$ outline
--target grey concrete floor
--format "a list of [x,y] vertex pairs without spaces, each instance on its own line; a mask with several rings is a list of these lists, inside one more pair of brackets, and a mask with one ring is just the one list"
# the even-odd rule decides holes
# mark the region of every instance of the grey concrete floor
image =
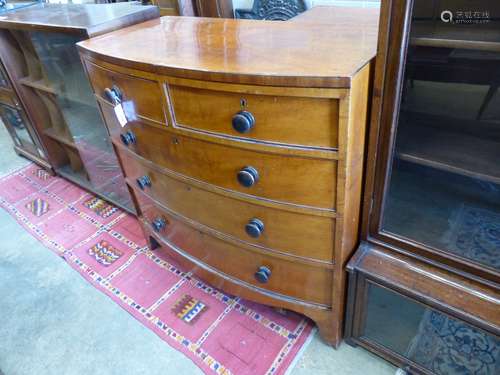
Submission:
[[[203,374],[191,361],[168,345],[103,294],[94,288],[64,262],[25,231],[10,215],[0,208],[0,374],[7,375],[89,375],[190,374]],[[316,334],[291,372],[292,375],[328,374],[345,375],[369,374],[374,375],[395,374],[395,368],[383,360],[360,348],[353,348],[343,343],[337,351],[324,344]],[[25,165],[28,161],[14,154],[10,138],[0,121],[0,177]]]

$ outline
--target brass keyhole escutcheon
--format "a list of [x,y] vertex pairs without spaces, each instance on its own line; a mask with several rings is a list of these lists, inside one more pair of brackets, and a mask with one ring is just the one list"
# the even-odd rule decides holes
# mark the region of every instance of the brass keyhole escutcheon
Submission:
[[240,100],[240,104],[241,110],[244,110],[247,106],[247,100],[245,98],[241,98]]

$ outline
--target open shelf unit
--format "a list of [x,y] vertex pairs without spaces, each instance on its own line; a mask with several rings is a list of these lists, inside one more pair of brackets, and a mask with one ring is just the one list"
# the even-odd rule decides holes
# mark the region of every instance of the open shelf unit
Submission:
[[46,92],[47,93],[55,95],[55,90],[47,85],[43,80],[38,80],[36,81],[32,80],[28,77],[24,77],[19,80],[20,83],[27,86],[37,90]]
[[58,103],[58,94],[49,81],[39,57],[32,42],[29,31],[9,29],[3,29],[2,38],[9,39],[9,43],[4,43],[4,50],[7,54],[16,55],[16,67],[10,67],[9,71],[17,76],[15,84],[24,102],[28,104],[28,111],[34,118],[34,124],[43,141],[46,146],[49,160],[56,171],[67,165],[75,174],[85,174],[83,163],[75,146],[70,130]]
[[0,19],[0,58],[9,75],[9,82],[19,97],[46,151],[48,162],[55,172],[99,196],[133,212],[133,206],[99,110],[78,53],[76,43],[94,36],[143,21],[158,17],[159,13],[156,7],[122,3],[110,4],[42,4],[8,13]]
[[0,117],[12,138],[14,145],[14,150],[19,154],[31,160],[52,172],[52,168],[47,155],[47,151],[43,141],[37,129],[34,125],[33,121],[17,92],[15,88],[15,82],[28,74],[28,68],[21,49],[18,44],[19,35],[0,29],[0,72]]

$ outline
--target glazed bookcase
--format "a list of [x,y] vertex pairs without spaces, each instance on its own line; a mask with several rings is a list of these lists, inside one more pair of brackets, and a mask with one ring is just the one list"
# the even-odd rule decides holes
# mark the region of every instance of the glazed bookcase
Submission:
[[347,267],[350,274],[345,335],[351,344],[364,346],[410,372],[430,374],[497,373],[500,361],[500,167],[500,115],[499,109],[500,5],[485,1],[475,2],[470,10],[471,2],[419,1],[386,1],[382,3],[366,178],[363,209],[362,242]]
[[51,167],[47,159],[46,152],[42,143],[36,131],[26,113],[19,98],[14,90],[12,83],[2,63],[0,61],[0,118],[5,126],[13,141],[16,153],[25,157],[35,162],[50,171]]

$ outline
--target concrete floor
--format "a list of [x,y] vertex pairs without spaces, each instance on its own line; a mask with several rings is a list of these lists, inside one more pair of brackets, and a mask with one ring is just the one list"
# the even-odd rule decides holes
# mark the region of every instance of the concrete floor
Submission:
[[[0,210],[0,375],[70,375],[175,374],[203,374],[198,368],[182,354],[176,351],[137,321],[110,299],[90,285],[77,273],[25,231],[4,210]],[[369,374],[374,375],[395,374],[396,368],[361,348],[353,348],[343,343],[337,351],[327,346],[316,335],[290,373],[294,375],[326,374],[345,375]],[[0,121],[0,177],[24,165],[28,162],[14,153],[10,138]]]

